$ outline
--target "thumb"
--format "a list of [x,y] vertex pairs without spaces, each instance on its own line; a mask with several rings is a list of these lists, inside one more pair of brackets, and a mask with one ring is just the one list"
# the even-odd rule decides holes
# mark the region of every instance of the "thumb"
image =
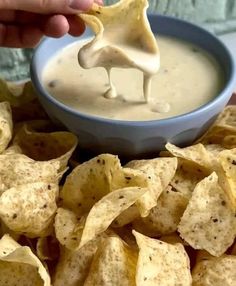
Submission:
[[37,13],[40,14],[69,14],[74,13],[79,11],[77,10],[85,11],[90,9],[94,1],[92,0],[0,0],[0,9],[14,10],[18,10]]

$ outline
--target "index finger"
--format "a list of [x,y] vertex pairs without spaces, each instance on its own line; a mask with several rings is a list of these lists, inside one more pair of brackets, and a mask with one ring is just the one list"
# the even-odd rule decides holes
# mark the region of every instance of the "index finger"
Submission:
[[[78,10],[84,11],[89,10],[94,2],[93,0],[33,0],[35,1],[29,0],[1,0],[0,3],[0,9],[17,10],[32,12],[38,13],[41,14],[72,14],[76,12],[78,13]],[[99,3],[102,1],[98,0],[97,2]]]

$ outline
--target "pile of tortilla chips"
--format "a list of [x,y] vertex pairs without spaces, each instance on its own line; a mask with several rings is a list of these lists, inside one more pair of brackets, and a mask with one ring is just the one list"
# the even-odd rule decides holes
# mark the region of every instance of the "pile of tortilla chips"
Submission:
[[[16,120],[11,119],[15,101],[8,95],[7,102],[4,96],[0,93],[0,260],[0,285],[38,286],[77,286],[81,285],[92,286],[157,285],[232,286],[236,284],[236,106],[227,106],[215,123],[196,144],[185,148],[180,148],[169,143],[166,146],[167,151],[162,152],[159,158],[132,161],[122,167],[118,157],[110,154],[102,154],[86,162],[76,162],[77,155],[74,151],[77,145],[77,137],[68,132],[57,130],[47,118],[40,118]],[[25,106],[18,105],[18,111]],[[69,164],[72,157],[74,164]],[[24,90],[20,96],[24,97]]]

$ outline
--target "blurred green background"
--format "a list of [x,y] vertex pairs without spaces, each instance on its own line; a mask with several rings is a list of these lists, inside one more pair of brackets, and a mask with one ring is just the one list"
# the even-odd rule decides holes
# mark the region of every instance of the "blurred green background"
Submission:
[[[169,15],[181,18],[198,24],[219,35],[228,32],[236,31],[236,0],[149,0],[149,11],[151,12]],[[8,80],[21,80],[27,78],[29,75],[29,64],[32,52],[30,49],[25,50],[0,48],[0,76]],[[105,0],[105,4],[108,5],[117,2],[117,0]]]

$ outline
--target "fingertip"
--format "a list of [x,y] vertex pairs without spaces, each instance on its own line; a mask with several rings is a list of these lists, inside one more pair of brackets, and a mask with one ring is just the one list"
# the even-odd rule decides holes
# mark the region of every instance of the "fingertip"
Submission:
[[70,7],[71,8],[76,10],[87,11],[91,8],[94,2],[93,0],[71,0],[69,5]]
[[44,23],[42,28],[43,32],[46,36],[58,38],[61,37],[67,33],[68,33],[70,28],[69,25],[68,21],[66,17],[62,15],[53,15],[55,16],[50,16],[45,23]]
[[82,19],[79,17],[75,15],[73,16],[69,16],[68,18],[69,26],[70,26],[69,30],[69,34],[73,36],[80,36],[85,30],[85,25]]

